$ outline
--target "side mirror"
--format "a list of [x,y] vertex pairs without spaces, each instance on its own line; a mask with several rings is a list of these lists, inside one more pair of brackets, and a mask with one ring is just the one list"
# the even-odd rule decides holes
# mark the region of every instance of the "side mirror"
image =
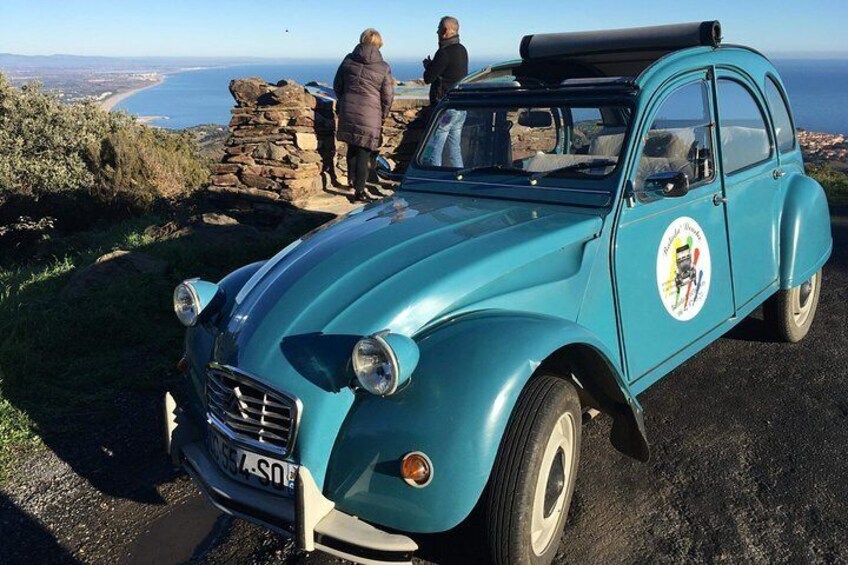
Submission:
[[386,158],[382,156],[378,156],[375,161],[375,172],[378,177],[383,180],[398,182],[403,179],[403,175],[395,173],[393,164]]
[[680,197],[688,194],[689,188],[689,180],[685,173],[679,171],[673,172],[664,172],[656,173],[647,177],[644,183],[644,191],[657,193],[666,197]]
[[526,110],[519,113],[518,120],[518,125],[531,128],[548,128],[552,126],[553,122],[553,118],[550,111],[542,110]]

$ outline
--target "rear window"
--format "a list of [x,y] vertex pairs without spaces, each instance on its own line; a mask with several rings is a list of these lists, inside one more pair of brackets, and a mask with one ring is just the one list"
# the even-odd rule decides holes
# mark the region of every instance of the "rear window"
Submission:
[[772,117],[774,122],[775,134],[779,151],[783,153],[794,150],[796,142],[795,138],[795,134],[790,113],[784,97],[779,88],[770,76],[766,82],[766,94]]

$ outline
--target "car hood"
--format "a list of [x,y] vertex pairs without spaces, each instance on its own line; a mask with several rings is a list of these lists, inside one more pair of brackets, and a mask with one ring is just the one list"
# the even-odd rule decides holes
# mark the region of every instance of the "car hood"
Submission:
[[189,348],[198,367],[210,361],[235,367],[300,399],[305,407],[295,450],[298,460],[312,468],[320,485],[330,450],[352,402],[350,355],[360,337],[386,329],[415,338],[421,330],[463,312],[490,309],[511,309],[576,318],[591,261],[587,243],[599,235],[603,217],[561,206],[402,191],[394,197],[353,212],[303,237],[263,265],[247,282],[217,322],[189,333]]
[[[603,222],[600,217],[559,206],[417,193],[401,193],[395,197],[355,211],[316,230],[273,258],[245,284],[235,301],[225,331],[240,350],[260,333],[275,341],[285,337],[318,333],[360,336],[387,329],[410,336],[433,321],[481,303],[493,308],[492,299],[531,286],[537,286],[574,273],[581,259],[562,251],[597,237]],[[579,260],[577,264],[560,264],[550,273],[551,254]]]

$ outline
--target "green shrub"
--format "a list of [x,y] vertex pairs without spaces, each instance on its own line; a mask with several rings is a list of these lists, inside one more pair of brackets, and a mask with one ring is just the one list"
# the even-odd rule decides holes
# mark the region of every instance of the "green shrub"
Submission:
[[813,165],[807,167],[807,172],[820,183],[823,187],[831,204],[848,204],[848,174],[842,170],[838,170],[830,165]]
[[35,198],[45,194],[67,191],[81,191],[107,204],[117,203],[144,207],[158,196],[169,196],[202,185],[208,173],[207,163],[190,136],[164,131],[138,124],[135,119],[123,113],[107,112],[93,103],[65,105],[52,94],[43,92],[37,82],[17,89],[0,73],[0,199],[6,194],[29,195]]
[[95,178],[94,192],[98,199],[109,202],[126,202],[145,207],[158,196],[170,197],[200,185],[207,179],[209,170],[207,165],[197,152],[194,140],[188,134],[177,134],[142,126],[123,128],[107,135],[97,144],[89,145],[88,158]]

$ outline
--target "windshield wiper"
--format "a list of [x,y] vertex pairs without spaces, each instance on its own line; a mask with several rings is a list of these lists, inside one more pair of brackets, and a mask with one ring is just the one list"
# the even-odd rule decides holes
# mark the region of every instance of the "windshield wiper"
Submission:
[[496,171],[509,172],[518,172],[527,173],[522,169],[500,164],[496,164],[494,165],[482,165],[469,167],[457,170],[455,174],[457,180],[461,180],[464,175],[471,172]]
[[562,167],[534,173],[529,177],[531,184],[535,184],[537,180],[545,177],[553,173],[568,171],[576,171],[595,168],[614,166],[617,164],[617,160],[605,159],[597,159],[595,160],[576,163]]

